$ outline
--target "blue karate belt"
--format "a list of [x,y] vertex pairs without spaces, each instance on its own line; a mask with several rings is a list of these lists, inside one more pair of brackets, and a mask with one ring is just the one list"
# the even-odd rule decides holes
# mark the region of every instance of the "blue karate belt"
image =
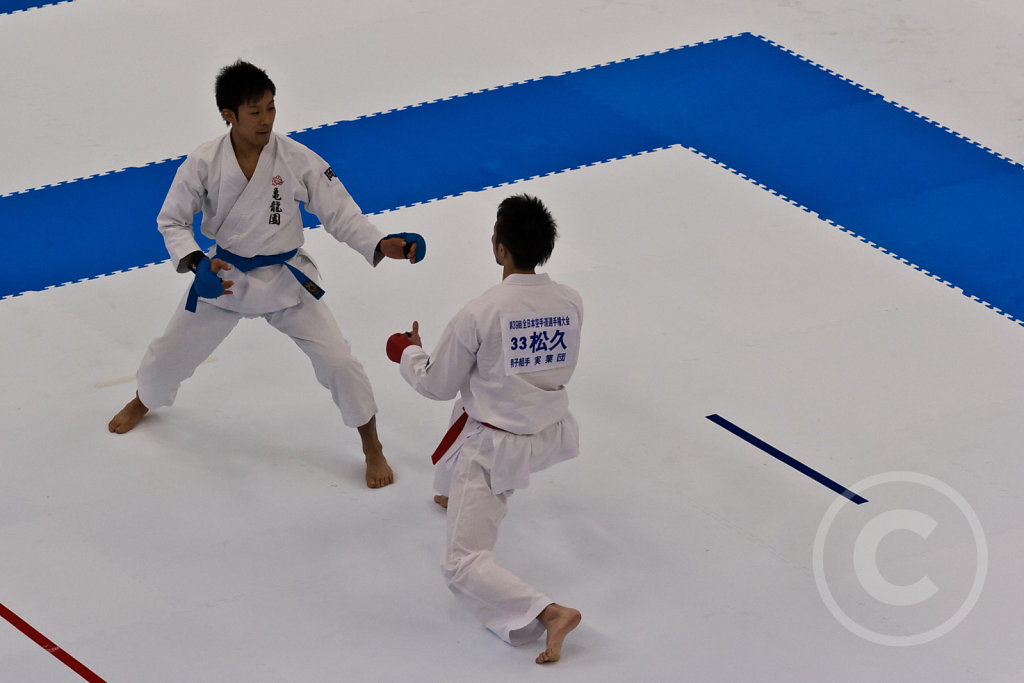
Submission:
[[[315,299],[319,300],[326,292],[318,284],[299,270],[286,262],[297,254],[297,249],[275,255],[259,255],[252,257],[243,257],[229,251],[218,245],[215,254],[212,258],[218,258],[243,272],[248,272],[257,268],[274,265],[284,265],[289,269],[296,279]],[[189,291],[186,301],[185,309],[191,312],[195,312],[198,299],[198,295],[193,286]]]

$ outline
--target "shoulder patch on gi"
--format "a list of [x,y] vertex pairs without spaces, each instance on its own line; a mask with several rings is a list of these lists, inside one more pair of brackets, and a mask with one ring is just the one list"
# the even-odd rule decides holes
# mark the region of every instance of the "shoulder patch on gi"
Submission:
[[330,181],[337,177],[335,173],[331,167],[328,167],[324,173],[328,180]]

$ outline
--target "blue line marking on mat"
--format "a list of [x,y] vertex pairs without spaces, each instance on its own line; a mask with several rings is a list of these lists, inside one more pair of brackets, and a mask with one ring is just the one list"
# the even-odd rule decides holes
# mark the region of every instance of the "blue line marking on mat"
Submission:
[[58,0],[49,2],[37,0],[0,0],[0,15],[7,14],[34,9],[44,6],[69,3],[74,0]]
[[828,488],[847,498],[857,504],[869,502],[865,498],[853,492],[760,439],[718,415],[714,414],[705,417],[711,421],[744,440]]
[[[1013,318],[1024,319],[1024,168],[761,37],[744,34],[292,133],[328,160],[365,211],[372,214],[677,145],[689,148],[920,270]],[[0,297],[164,261],[167,257],[154,220],[179,161],[167,161],[0,198],[0,231],[10,254],[31,254],[34,258],[8,259],[0,273]]]

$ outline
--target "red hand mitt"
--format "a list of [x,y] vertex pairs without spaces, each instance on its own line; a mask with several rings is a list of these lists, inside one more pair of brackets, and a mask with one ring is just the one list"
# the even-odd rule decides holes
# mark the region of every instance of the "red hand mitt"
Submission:
[[403,332],[397,332],[390,336],[387,341],[386,348],[386,352],[389,359],[396,363],[400,363],[403,351],[411,345],[410,334]]

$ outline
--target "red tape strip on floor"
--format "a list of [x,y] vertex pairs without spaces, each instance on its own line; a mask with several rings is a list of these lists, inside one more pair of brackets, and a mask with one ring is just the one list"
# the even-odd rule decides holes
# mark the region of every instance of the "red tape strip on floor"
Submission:
[[87,681],[91,683],[106,683],[105,681],[26,622],[17,615],[0,603],[0,616],[7,621],[37,644],[66,665]]

